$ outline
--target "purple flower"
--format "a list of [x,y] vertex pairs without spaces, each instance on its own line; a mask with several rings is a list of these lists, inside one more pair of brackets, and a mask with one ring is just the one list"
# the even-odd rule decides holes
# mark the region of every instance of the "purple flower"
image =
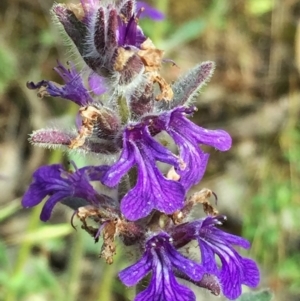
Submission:
[[152,118],[152,127],[158,131],[165,130],[174,140],[179,150],[180,157],[186,165],[186,168],[177,171],[181,177],[180,182],[186,189],[188,189],[199,182],[203,176],[205,171],[209,156],[200,149],[199,144],[211,146],[221,151],[227,151],[231,146],[232,141],[230,135],[226,132],[222,130],[208,130],[198,126],[185,117],[191,114],[196,110],[195,107],[188,108],[184,107],[179,107],[170,111],[163,113],[156,118]]
[[136,6],[137,4],[137,10],[144,8],[144,10],[141,14],[141,17],[148,17],[156,21],[160,21],[164,19],[165,18],[164,14],[160,11],[154,8],[147,3],[143,1],[137,1]]
[[[123,148],[119,160],[109,168],[102,178],[103,184],[112,187],[119,183],[122,177],[133,167],[137,166],[137,181],[135,187],[128,192],[124,197],[121,204],[121,210],[126,217],[131,220],[136,220],[146,216],[154,209],[170,214],[182,208],[185,191],[195,184],[199,182],[205,171],[209,155],[203,152],[199,146],[201,144],[212,146],[222,151],[228,150],[231,145],[231,138],[227,132],[220,130],[207,130],[197,126],[184,116],[191,113],[194,109],[180,107],[157,116],[147,116],[140,124],[129,126],[123,131]],[[174,140],[179,150],[179,157],[175,156],[166,148],[160,144],[151,136],[165,130]],[[175,181],[165,178],[156,165],[156,161],[164,162],[174,167],[176,171],[180,176],[180,181]]]
[[[134,14],[132,10],[128,7],[124,5],[124,7],[120,10],[120,14],[122,14],[118,16],[118,25],[117,29],[118,35],[117,41],[119,46],[134,46],[140,48],[140,45],[146,40],[146,36],[143,33],[142,29],[138,26],[137,19],[140,15],[142,11],[138,9],[138,11],[137,15]],[[125,18],[124,20],[123,15],[124,13]]]
[[[197,240],[201,251],[201,264],[207,273],[214,275],[218,278],[221,285],[222,292],[228,299],[232,300],[237,298],[242,294],[241,285],[243,284],[251,287],[255,287],[259,284],[260,277],[258,268],[256,264],[253,260],[240,256],[233,246],[239,246],[246,249],[250,248],[250,243],[245,239],[225,232],[215,227],[223,223],[221,221],[222,217],[206,217],[206,218],[183,224],[180,225],[174,228],[171,236],[174,240],[174,246],[177,248],[184,246],[192,240]],[[221,267],[218,267],[214,256],[217,255],[221,262]]]
[[[39,93],[41,97],[46,96],[59,97],[67,99],[72,101],[80,106],[86,106],[93,103],[93,99],[90,94],[88,90],[84,87],[83,80],[80,74],[76,70],[75,66],[71,63],[70,69],[65,68],[59,61],[58,66],[54,69],[61,77],[64,81],[65,85],[61,86],[53,82],[43,80],[35,84],[32,82],[27,82],[27,87],[30,89],[39,89]],[[92,74],[90,78],[91,87],[95,94],[100,94],[105,92],[105,88],[104,84],[99,75]]]
[[180,183],[168,179],[163,175],[156,165],[156,161],[160,161],[175,166],[180,170],[180,160],[167,149],[157,142],[150,134],[148,128],[144,123],[139,125],[128,127],[123,134],[123,149],[118,161],[109,168],[102,178],[102,183],[110,187],[116,186],[120,181],[123,176],[127,174],[130,169],[135,166],[137,167],[137,180],[136,184],[123,198],[121,204],[121,212],[130,220],[136,220],[146,216],[154,209],[170,214],[179,209],[183,206],[185,192],[183,187]]
[[135,301],[191,301],[195,300],[195,295],[191,290],[177,282],[174,273],[179,271],[195,281],[199,281],[203,276],[204,271],[198,264],[193,261],[186,258],[177,251],[172,244],[172,238],[167,234],[163,232],[150,238],[146,243],[144,253],[141,259],[133,265],[128,267],[119,273],[119,277],[124,284],[128,286],[132,286],[136,284],[152,271],[151,279],[148,287],[136,296]]
[[[134,4],[136,1],[136,11],[141,11],[139,10],[143,8],[146,9],[142,12],[141,17],[148,17],[154,20],[159,21],[164,19],[164,14],[143,1],[138,1],[131,0],[127,1],[123,1],[123,2],[119,8],[120,13],[128,12],[123,16],[130,16],[133,12]],[[84,12],[84,16],[83,21],[87,24],[92,21],[91,20],[91,16],[94,12],[98,10],[101,2],[98,0],[80,0]]]
[[31,183],[22,200],[22,206],[28,208],[36,206],[47,196],[50,198],[44,204],[40,217],[42,221],[47,221],[50,217],[54,206],[59,202],[63,201],[65,198],[72,197],[82,198],[84,204],[89,203],[97,206],[103,200],[103,196],[98,194],[90,183],[90,181],[94,181],[99,179],[103,171],[103,167],[98,168],[93,166],[76,169],[75,172],[69,172],[63,169],[62,164],[53,164],[55,165],[43,166],[36,170],[33,175],[33,182]]

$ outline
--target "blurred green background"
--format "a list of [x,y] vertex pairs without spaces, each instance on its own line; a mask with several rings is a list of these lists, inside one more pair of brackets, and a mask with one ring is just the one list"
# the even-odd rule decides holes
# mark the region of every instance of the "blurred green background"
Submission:
[[[213,59],[217,66],[214,76],[197,99],[198,112],[194,117],[195,122],[207,128],[224,128],[233,136],[233,147],[228,153],[221,153],[210,149],[211,157],[205,178],[194,191],[204,187],[214,190],[218,196],[218,208],[221,213],[228,215],[227,229],[236,234],[243,235],[252,242],[252,250],[244,254],[258,260],[262,274],[261,287],[270,287],[275,295],[274,300],[300,301],[300,76],[300,2],[296,0],[157,0],[150,3],[166,13],[168,19],[155,23],[150,20],[142,20],[142,26],[158,47],[166,51],[166,57],[174,60],[178,66],[164,65],[163,70],[166,78],[171,82],[199,62]],[[0,301],[73,301],[77,300],[94,301],[115,301],[132,300],[134,293],[132,289],[125,289],[116,277],[116,272],[129,263],[120,249],[112,266],[105,265],[98,257],[100,245],[94,244],[92,238],[82,231],[72,229],[69,222],[72,214],[67,208],[57,206],[50,222],[45,224],[38,221],[41,207],[31,210],[22,209],[20,205],[21,197],[31,180],[32,173],[39,165],[73,159],[82,166],[88,158],[82,157],[71,158],[57,150],[52,152],[28,145],[28,134],[49,124],[55,125],[66,122],[68,114],[75,111],[73,105],[58,99],[38,99],[34,92],[27,90],[25,84],[27,80],[38,81],[42,79],[60,80],[52,68],[56,66],[57,57],[63,62],[73,58],[70,49],[64,46],[64,39],[51,21],[49,11],[53,0],[0,0],[0,233]],[[197,290],[198,300],[208,300],[210,295]]]

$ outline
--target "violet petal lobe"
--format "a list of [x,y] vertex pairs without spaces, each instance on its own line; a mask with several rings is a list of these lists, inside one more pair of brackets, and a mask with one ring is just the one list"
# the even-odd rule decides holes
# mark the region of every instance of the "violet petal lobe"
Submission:
[[[148,287],[136,296],[135,301],[175,301],[195,301],[195,294],[188,288],[178,283],[174,275],[174,271],[180,271],[191,279],[198,281],[202,278],[204,270],[195,262],[181,255],[172,245],[172,238],[167,234],[162,232],[148,239],[145,245],[145,251],[143,256],[138,262],[127,268],[119,273],[120,279],[127,285],[133,285],[143,278],[142,275],[146,276],[151,270],[152,272],[151,279]],[[135,280],[130,280],[130,273],[133,275],[139,275],[133,279]],[[137,272],[141,268],[141,273]]]
[[218,268],[216,261],[213,259],[215,258],[213,250],[207,245],[205,244],[200,244],[199,247],[200,247],[201,255],[201,263],[204,267],[205,266],[207,273],[215,275],[219,275]]
[[253,288],[257,286],[259,284],[260,280],[260,276],[259,271],[257,267],[257,264],[252,260],[247,258],[243,258],[242,260],[245,273],[244,274],[243,280],[243,284]]
[[74,102],[80,106],[86,106],[93,101],[87,90],[84,86],[82,77],[76,69],[74,64],[70,62],[70,68],[68,69],[63,66],[59,61],[58,66],[53,69],[61,76],[65,83],[65,85],[60,88],[58,88],[54,85],[49,86],[47,89],[51,96],[59,96],[63,98],[68,99]]
[[120,156],[117,162],[111,166],[103,176],[101,182],[105,185],[112,187],[116,186],[120,181],[123,176],[133,167],[135,163],[133,153],[133,148],[131,144],[127,144],[126,141],[123,141],[123,148]]
[[135,285],[145,277],[151,270],[151,260],[149,252],[145,252],[140,260],[139,260],[134,264],[126,268],[119,273],[119,277],[122,282],[127,286],[131,286]]
[[176,170],[180,176],[180,182],[185,188],[187,190],[193,185],[197,184],[202,178],[205,172],[209,157],[209,154],[203,152],[198,145],[188,140],[188,137],[180,135],[179,133],[171,129],[168,133],[174,140],[179,150],[180,156],[184,163],[186,163],[186,167],[182,170]]
[[181,177],[180,181],[185,188],[188,189],[199,182],[203,176],[205,171],[209,156],[201,150],[200,145],[201,144],[212,146],[222,151],[228,150],[231,145],[231,138],[227,132],[220,130],[210,130],[204,129],[196,125],[188,119],[185,116],[192,113],[193,109],[180,107],[170,111],[166,112],[158,116],[153,118],[153,127],[158,131],[165,130],[173,139],[179,150],[179,156],[187,166],[183,169],[177,171]]
[[232,142],[230,135],[226,132],[222,130],[208,130],[200,127],[185,117],[191,114],[195,111],[195,107],[190,108],[180,107],[172,111],[171,115],[169,119],[169,124],[166,125],[166,128],[170,127],[175,130],[180,134],[187,137],[192,141],[196,143],[210,146],[215,148],[220,151],[226,151],[230,149]]
[[146,289],[137,295],[134,301],[182,301],[196,301],[195,294],[191,290],[177,282],[172,271],[165,266],[161,265],[158,257],[154,255],[156,257],[155,265],[153,265],[154,270],[153,270],[150,284]]
[[29,187],[23,198],[22,203],[23,207],[33,207],[42,201],[44,197],[49,196],[49,198],[45,203],[42,210],[41,217],[40,215],[42,221],[47,221],[50,217],[55,204],[67,197],[73,196],[85,199],[91,204],[97,204],[98,200],[97,194],[93,187],[89,182],[90,180],[88,176],[88,166],[81,169],[76,169],[76,171],[72,173],[64,170],[61,164],[53,164],[55,165],[43,166],[36,170],[33,176],[33,181]]
[[222,286],[222,291],[224,295],[230,300],[234,300],[240,296],[242,292],[241,284],[246,285],[250,287],[256,287],[260,280],[259,271],[255,262],[250,259],[243,259],[237,252],[233,252],[232,256],[235,256],[236,261],[234,263],[233,257],[226,259],[225,254],[219,256],[221,259],[222,265],[222,269],[219,276],[220,282]]
[[[123,197],[121,204],[121,210],[128,220],[136,220],[145,217],[150,213],[152,209],[156,209],[167,214],[171,214],[182,207],[184,203],[184,196],[185,192],[183,186],[179,183],[165,178],[158,169],[150,153],[145,150],[142,152],[135,146],[135,157],[138,167],[138,173],[137,182],[134,188],[133,188]],[[148,160],[144,159],[147,153],[148,153]]]
[[121,46],[134,46],[139,48],[142,43],[146,40],[146,37],[143,32],[141,28],[138,26],[135,15],[132,15],[126,23],[122,18],[118,17],[118,45]]
[[64,191],[53,194],[47,201],[46,201],[43,207],[40,215],[40,219],[43,221],[46,221],[50,219],[52,211],[53,211],[54,207],[57,203],[63,199],[68,196],[68,195],[67,191]]
[[62,167],[60,164],[54,164],[51,169],[47,166],[43,166],[34,172],[33,177],[33,181],[30,185],[29,188],[24,195],[22,201],[22,207],[29,208],[35,206],[41,202],[48,194],[51,190],[48,188],[56,179],[60,177],[60,171]]

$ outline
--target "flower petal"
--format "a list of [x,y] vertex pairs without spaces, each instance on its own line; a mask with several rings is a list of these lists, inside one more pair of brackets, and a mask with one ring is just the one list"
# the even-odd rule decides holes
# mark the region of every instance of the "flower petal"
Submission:
[[40,215],[40,219],[45,222],[48,221],[51,216],[51,214],[55,205],[61,200],[65,197],[67,196],[66,192],[60,192],[55,194],[48,199],[43,207],[42,211]]
[[202,178],[205,172],[209,157],[209,154],[204,153],[199,146],[192,143],[188,140],[186,136],[184,137],[175,131],[170,129],[169,134],[174,140],[179,149],[180,157],[186,164],[186,167],[182,170],[177,170],[180,176],[180,182],[185,188],[187,190],[193,185],[197,184]]
[[[90,205],[99,206],[99,204],[108,203],[113,206],[115,204],[114,200],[109,197],[97,193],[89,181],[99,180],[103,172],[107,171],[107,166],[98,166],[100,167],[89,166],[79,169],[75,165],[75,172],[66,171],[60,164],[53,164],[55,165],[43,166],[36,170],[33,176],[34,179],[28,190],[25,194],[22,203],[26,207],[31,207],[36,205],[41,202],[44,197],[48,195],[49,197],[42,210],[41,217],[42,221],[46,221],[50,218],[52,210],[56,203],[61,201],[68,206],[77,210],[76,206],[87,202]],[[74,203],[72,203],[72,197],[74,197]]]
[[250,287],[255,287],[259,284],[260,280],[260,273],[255,261],[252,260],[247,258],[243,258],[242,261],[243,269],[244,273],[243,277],[244,276],[242,281],[244,285],[246,285]]
[[128,144],[128,147],[124,142],[122,152],[117,162],[111,166],[103,176],[101,180],[103,184],[108,186],[109,187],[113,187],[117,185],[120,181],[123,176],[133,167],[134,163],[134,156],[132,156],[132,146]]
[[206,271],[204,267],[189,259],[180,254],[172,245],[168,244],[167,243],[165,247],[169,258],[174,268],[178,269],[181,272],[185,274],[190,278],[195,281],[197,281],[201,280],[203,276]]
[[168,268],[169,267],[160,261],[156,254],[154,256],[154,262],[152,276],[149,285],[145,290],[138,294],[134,301],[188,301],[192,301],[196,300],[194,293],[188,288],[182,285],[177,282],[172,271]]
[[125,285],[130,286],[136,285],[139,281],[143,279],[151,270],[151,259],[149,258],[149,254],[146,252],[140,260],[134,264],[126,268],[119,273],[119,277],[120,279]]
[[24,195],[22,199],[22,206],[25,208],[29,208],[37,205],[38,204],[47,196],[48,192],[42,189],[38,183],[32,183],[29,188]]
[[59,179],[62,168],[62,165],[58,164],[56,164],[49,166],[43,166],[36,170],[33,175],[33,181],[24,195],[22,201],[22,206],[26,208],[32,207],[38,204],[48,195],[51,190],[48,186],[57,185],[57,179]]
[[65,82],[65,85],[61,86],[53,82],[49,81],[41,81],[35,84],[32,82],[27,83],[27,87],[30,89],[39,89],[39,93],[41,97],[46,96],[59,97],[70,100],[74,102],[80,106],[85,106],[93,102],[93,101],[84,85],[83,86],[83,81],[80,75],[76,70],[75,66],[72,63],[70,69],[65,68],[61,63],[58,63],[58,66],[53,69],[62,77]]
[[185,117],[185,114],[189,114],[193,113],[194,109],[193,107],[188,109],[189,108],[179,107],[172,112],[172,116],[170,120],[170,125],[179,133],[183,136],[187,137],[188,140],[194,141],[199,144],[211,146],[221,151],[227,151],[231,146],[232,140],[229,134],[222,130],[208,130],[198,126],[191,121]]
[[100,95],[106,92],[107,88],[106,90],[104,79],[104,78],[98,75],[97,73],[93,72],[92,72],[89,77],[88,80],[89,86],[92,91],[95,95]]
[[[136,220],[145,217],[150,213],[152,209],[156,209],[167,214],[171,214],[182,207],[184,203],[185,190],[181,184],[175,181],[169,180],[161,174],[147,149],[143,149],[142,154],[136,146],[134,146],[134,153],[138,168],[137,184],[123,197],[121,204],[121,210],[128,220]],[[146,157],[149,160],[145,160]]]

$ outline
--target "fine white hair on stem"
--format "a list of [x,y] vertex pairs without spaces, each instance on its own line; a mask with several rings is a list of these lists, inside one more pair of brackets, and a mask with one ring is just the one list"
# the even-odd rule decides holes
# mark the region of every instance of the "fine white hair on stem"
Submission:
[[55,7],[62,6],[62,4],[54,3],[50,11],[51,18],[52,22],[54,25],[58,30],[62,41],[67,50],[66,55],[71,60],[75,62],[75,60],[80,60],[80,55],[77,48],[72,40],[68,35],[65,30],[64,27],[59,20],[58,16],[56,15],[54,11]]

